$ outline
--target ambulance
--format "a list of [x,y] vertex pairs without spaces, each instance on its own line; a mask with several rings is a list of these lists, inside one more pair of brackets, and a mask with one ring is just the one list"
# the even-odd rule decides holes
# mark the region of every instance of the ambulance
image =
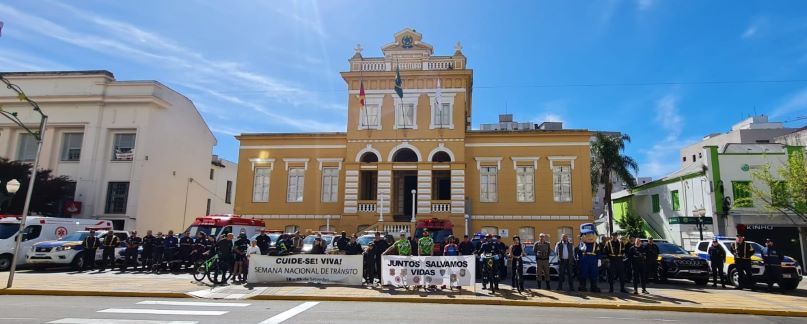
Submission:
[[216,214],[196,218],[194,222],[185,230],[189,232],[191,237],[195,237],[200,232],[213,236],[217,239],[228,233],[233,233],[237,238],[240,233],[245,233],[248,238],[259,233],[266,226],[263,220],[247,218],[243,218],[237,215],[227,214]]
[[19,231],[21,216],[0,216],[0,271],[5,271],[10,269],[12,262],[22,265],[26,263],[26,255],[31,249],[34,244],[39,242],[57,240],[79,230],[84,230],[89,227],[112,227],[112,222],[105,220],[91,219],[61,218],[37,216],[30,216],[26,217],[26,221],[23,231],[22,243],[20,249],[20,254],[14,259],[14,252],[16,241],[16,233]]

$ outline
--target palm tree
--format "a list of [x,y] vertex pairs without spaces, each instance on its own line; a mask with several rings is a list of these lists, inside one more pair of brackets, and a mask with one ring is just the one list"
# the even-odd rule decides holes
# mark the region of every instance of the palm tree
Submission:
[[622,154],[624,150],[626,142],[630,142],[630,138],[627,134],[611,135],[599,132],[595,133],[595,140],[591,145],[591,172],[592,190],[596,190],[600,185],[604,185],[604,192],[603,203],[607,208],[609,219],[609,234],[613,233],[613,213],[611,199],[611,194],[613,189],[612,180],[622,180],[630,189],[636,185],[636,181],[631,172],[638,172],[638,165],[636,161],[630,157]]

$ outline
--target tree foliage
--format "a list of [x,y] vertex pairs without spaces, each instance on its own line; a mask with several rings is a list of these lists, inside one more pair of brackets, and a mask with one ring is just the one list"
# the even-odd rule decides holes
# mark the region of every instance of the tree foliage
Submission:
[[764,208],[775,213],[779,213],[790,219],[794,223],[807,223],[807,166],[803,152],[799,150],[788,152],[787,164],[778,170],[778,176],[772,172],[770,163],[764,165],[757,169],[752,171],[752,176],[756,181],[748,188],[751,193],[751,198],[746,198],[749,202],[735,201],[735,206],[749,203],[751,199],[755,199],[763,202]]
[[611,202],[611,194],[613,190],[612,181],[616,179],[626,183],[629,188],[633,188],[637,184],[633,174],[638,171],[638,163],[630,157],[622,154],[625,148],[625,144],[630,142],[630,138],[627,134],[613,135],[597,132],[595,135],[595,139],[591,144],[591,174],[592,190],[596,190],[600,184],[604,186],[603,206],[607,206],[609,217],[609,231],[613,231],[613,210]]
[[629,211],[619,219],[616,220],[617,225],[619,225],[620,229],[618,232],[618,234],[632,238],[645,238],[645,221],[642,217],[635,213],[631,211]]
[[[0,212],[7,214],[14,214],[19,216],[22,212],[30,178],[31,164],[0,158],[0,202]],[[65,176],[54,177],[51,170],[43,169],[38,170],[31,201],[30,210],[30,214],[50,215],[54,215],[58,214],[61,207],[58,203],[70,194],[71,180]],[[20,187],[16,194],[12,196],[6,191],[6,184],[13,179],[20,181]]]

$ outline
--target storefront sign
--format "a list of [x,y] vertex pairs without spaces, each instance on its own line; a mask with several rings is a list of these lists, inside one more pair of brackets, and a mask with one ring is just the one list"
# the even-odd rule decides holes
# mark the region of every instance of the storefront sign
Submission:
[[703,224],[710,224],[714,223],[712,217],[702,217],[704,218],[698,217],[670,217],[668,221],[669,221],[669,224],[690,224],[695,225],[699,223],[701,218],[703,222]]
[[460,286],[473,286],[475,282],[475,260],[473,256],[382,256],[382,282],[386,285],[398,286],[431,285],[455,287]]
[[361,255],[294,255],[281,257],[258,255],[252,255],[249,260],[249,270],[247,279],[248,283],[299,282],[334,284],[351,285],[362,285],[362,279],[363,264]]

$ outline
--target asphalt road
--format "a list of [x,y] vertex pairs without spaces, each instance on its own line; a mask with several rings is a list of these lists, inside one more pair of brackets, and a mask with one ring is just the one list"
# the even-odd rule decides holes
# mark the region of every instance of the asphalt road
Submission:
[[166,299],[94,297],[0,296],[0,304],[3,310],[0,314],[0,323],[48,323],[163,324],[222,323],[406,323],[540,323],[640,323],[657,322],[672,323],[756,323],[806,323],[804,318],[772,317],[695,313],[531,307],[472,305],[389,303],[270,301],[218,301],[191,299]]

